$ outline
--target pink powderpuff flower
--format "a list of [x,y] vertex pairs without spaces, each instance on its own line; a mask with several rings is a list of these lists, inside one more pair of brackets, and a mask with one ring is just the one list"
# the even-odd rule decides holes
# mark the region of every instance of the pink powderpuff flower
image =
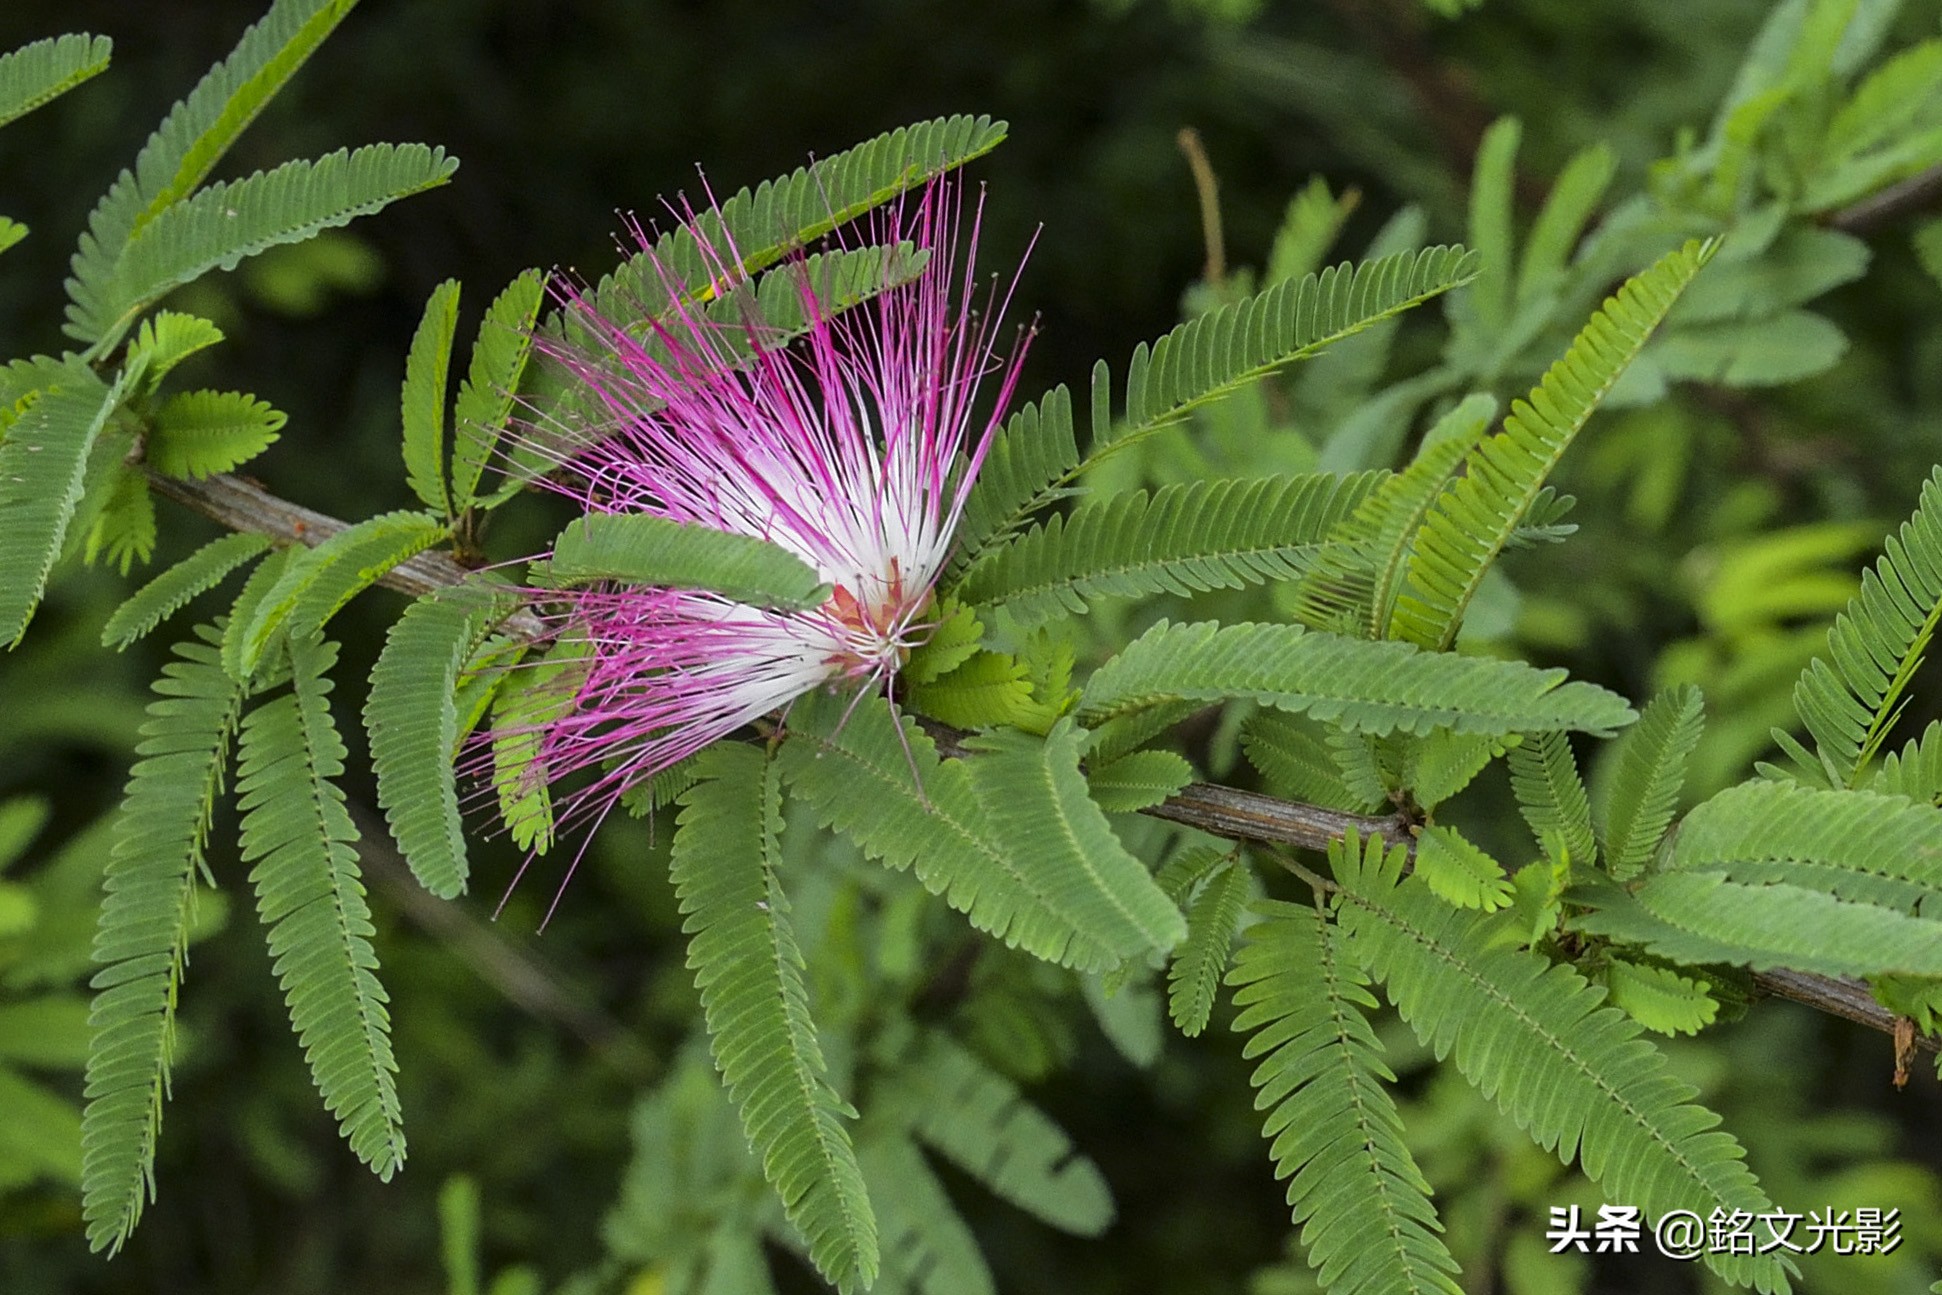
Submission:
[[[824,684],[889,685],[910,650],[929,638],[933,595],[972,485],[1015,387],[1028,333],[1003,356],[994,340],[1009,297],[992,284],[981,309],[974,274],[981,201],[960,254],[960,189],[942,178],[875,218],[869,240],[903,261],[903,283],[840,313],[820,298],[801,258],[780,272],[796,276],[804,329],[786,346],[763,321],[704,306],[750,278],[721,222],[686,218],[711,282],[682,282],[665,263],[652,261],[661,300],[638,303],[644,319],[606,319],[574,288],[562,293],[574,341],[540,343],[609,417],[599,425],[557,426],[539,441],[589,444],[562,461],[571,484],[547,483],[593,513],[639,513],[766,540],[809,564],[833,590],[825,603],[807,611],[766,610],[708,592],[611,584],[534,592],[553,637],[575,642],[572,702],[538,727],[538,765],[549,779],[597,767],[600,776],[567,798],[561,821],[603,817],[625,792],[685,757]],[[996,374],[998,397],[982,421],[973,411],[982,383]],[[631,231],[645,251],[652,242],[637,225]]]

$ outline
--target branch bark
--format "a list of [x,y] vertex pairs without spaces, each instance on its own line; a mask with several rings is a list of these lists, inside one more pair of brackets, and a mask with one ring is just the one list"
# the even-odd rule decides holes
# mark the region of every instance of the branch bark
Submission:
[[[1401,818],[1361,816],[1212,784],[1196,783],[1145,813],[1229,839],[1287,845],[1321,851],[1349,829],[1415,848]],[[287,501],[244,478],[224,473],[198,482],[150,476],[157,492],[231,529],[261,533],[278,540],[315,545],[346,528],[346,522]],[[1755,984],[1766,992],[1896,1037],[1900,1018],[1875,1001],[1863,982],[1788,970],[1755,973]],[[447,556],[428,552],[409,559],[386,574],[379,583],[415,597],[462,582],[471,572]],[[541,623],[524,611],[505,623],[513,633],[537,634]],[[934,728],[944,755],[963,755],[958,733]],[[1942,1041],[1921,1035],[1915,1046],[1934,1053]]]

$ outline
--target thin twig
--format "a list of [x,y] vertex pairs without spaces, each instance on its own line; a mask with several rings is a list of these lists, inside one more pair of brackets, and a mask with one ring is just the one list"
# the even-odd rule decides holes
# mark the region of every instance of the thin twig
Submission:
[[1935,205],[1942,200],[1942,166],[1936,166],[1900,181],[1831,214],[1825,221],[1828,227],[1855,235],[1863,235],[1877,231],[1907,215]]
[[1203,279],[1211,286],[1219,289],[1225,277],[1226,254],[1217,178],[1198,132],[1192,127],[1184,127],[1177,133],[1177,144],[1186,159],[1194,181],[1199,207],[1206,257]]
[[362,869],[413,921],[449,945],[508,1000],[531,1015],[560,1024],[635,1079],[650,1079],[660,1067],[653,1053],[631,1029],[580,992],[553,968],[544,964],[462,906],[441,900],[420,886],[405,863],[388,845],[384,828],[370,811],[353,803],[351,809],[361,835],[356,847]]
[[[1166,801],[1142,812],[1229,839],[1282,844],[1321,851],[1351,828],[1414,849],[1414,840],[1401,817],[1366,817],[1212,784],[1194,783]],[[159,493],[232,529],[256,532],[282,540],[316,544],[346,528],[344,522],[282,499],[252,482],[225,473],[198,482],[151,477]],[[1873,1000],[1866,986],[1858,981],[1782,969],[1754,974],[1754,981],[1761,990],[1894,1036],[1901,1018]],[[445,555],[426,553],[398,565],[378,582],[417,597],[464,581],[472,573]],[[965,754],[959,733],[934,725],[930,727],[946,757]],[[504,623],[509,633],[537,633],[539,620],[523,611]],[[1933,1053],[1942,1041],[1923,1035],[1915,1043]]]

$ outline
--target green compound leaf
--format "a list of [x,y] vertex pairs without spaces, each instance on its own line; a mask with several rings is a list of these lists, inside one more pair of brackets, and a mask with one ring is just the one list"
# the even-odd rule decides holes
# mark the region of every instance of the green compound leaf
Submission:
[[573,708],[581,673],[583,643],[575,638],[563,638],[552,645],[538,662],[527,662],[519,670],[511,671],[493,695],[493,780],[501,819],[519,848],[544,855],[553,843],[555,824],[547,770],[540,759],[546,728]]
[[[1019,409],[993,438],[974,483],[955,534],[956,547],[946,577],[952,581],[991,547],[1010,537],[1034,511],[1074,491],[1063,487],[1080,464],[1070,391],[1062,384],[1035,402]],[[1095,391],[1096,407],[1110,414],[1110,389]],[[1095,369],[1096,379],[1107,371],[1103,361]]]
[[1477,258],[1460,248],[1432,247],[1280,282],[1255,295],[1182,324],[1152,344],[1137,347],[1127,368],[1123,419],[1114,421],[1112,371],[1102,360],[1093,370],[1090,400],[1091,445],[1084,461],[1077,455],[1070,395],[1063,386],[1020,412],[995,442],[968,502],[952,573],[970,569],[992,547],[1006,540],[1029,515],[1071,490],[1074,481],[1105,457],[1161,431],[1181,425],[1190,411],[1387,320],[1474,277]]
[[1186,934],[1176,906],[1156,887],[1145,866],[1127,852],[1090,796],[1080,766],[1086,734],[1069,718],[1060,720],[1042,741],[1019,732],[1003,730],[975,737],[968,744],[983,755],[964,762],[988,830],[1027,875],[1034,877],[1071,913],[1074,925],[1123,958],[1173,946]]
[[1905,694],[1942,617],[1942,469],[1937,469],[1924,484],[1917,509],[1897,533],[1886,537],[1883,556],[1862,578],[1862,588],[1829,630],[1827,650],[1804,669],[1794,693],[1795,706],[1813,739],[1822,765],[1834,786],[1856,787],[1905,705]]
[[931,683],[951,673],[977,653],[982,645],[984,627],[971,609],[947,597],[939,600],[930,617],[935,623],[928,638],[912,650],[897,677],[901,685],[919,685]]
[[97,345],[110,344],[148,307],[171,290],[216,269],[233,269],[240,261],[275,246],[296,242],[382,209],[393,201],[446,183],[458,165],[441,150],[420,144],[379,144],[338,151],[312,161],[294,161],[236,182],[220,182],[160,210],[129,238],[86,313],[70,325],[69,332]]
[[544,297],[545,275],[537,270],[527,270],[516,278],[489,304],[472,349],[467,376],[462,380],[454,407],[451,489],[453,506],[463,509],[477,503],[476,490],[512,408],[530,357],[533,331]]
[[1458,467],[1496,416],[1497,402],[1488,394],[1472,394],[1455,406],[1430,429],[1414,459],[1405,469],[1384,479],[1332,533],[1314,568],[1303,576],[1294,591],[1294,614],[1310,627],[1370,639],[1386,638],[1395,602],[1418,529]]
[[113,44],[107,37],[77,33],[36,41],[0,56],[0,127],[22,116],[107,69]]
[[392,626],[373,671],[365,716],[379,801],[401,853],[422,885],[441,898],[453,898],[465,891],[469,872],[452,759],[460,737],[460,718],[454,695],[462,668],[496,608],[490,590],[463,586],[415,601]]
[[90,1249],[118,1251],[132,1233],[153,1190],[153,1160],[173,1053],[175,1009],[187,962],[189,934],[194,921],[196,872],[206,868],[203,851],[246,691],[221,669],[218,628],[198,626],[193,639],[178,644],[157,681],[116,826],[93,955],[103,966],[90,983],[95,990],[83,1126],[83,1210]]
[[447,491],[445,466],[446,418],[450,366],[461,284],[449,278],[437,286],[429,297],[409,348],[401,394],[401,418],[403,430],[403,455],[409,486],[426,507],[448,516],[454,511]]
[[893,1070],[872,1103],[873,1113],[909,1125],[916,1136],[999,1196],[1060,1230],[1082,1236],[1098,1236],[1111,1224],[1115,1210],[1107,1184],[1092,1160],[1077,1152],[1069,1136],[1043,1112],[1024,1099],[1013,1082],[956,1041],[938,1030],[925,1030],[912,1054]]
[[1393,636],[1429,649],[1449,647],[1483,578],[1508,543],[1572,440],[1712,253],[1712,244],[1690,243],[1626,282],[1595,315],[1525,401],[1515,403],[1502,431],[1481,443],[1467,458],[1465,473],[1443,493],[1420,531],[1407,573],[1408,589],[1399,597],[1390,631]]
[[1683,872],[1718,871],[1732,880],[1752,883],[1779,881],[1904,910],[1942,892],[1942,809],[1876,793],[1817,790],[1790,783],[1757,780],[1725,790],[1694,809],[1681,824],[1672,851],[1670,868]]
[[877,1212],[883,1273],[877,1290],[924,1295],[997,1295],[997,1288],[976,1239],[918,1146],[907,1137],[875,1136],[858,1148],[858,1159]]
[[104,559],[125,576],[135,562],[147,563],[151,559],[158,534],[156,515],[148,477],[139,467],[116,461],[105,475],[90,483],[98,502],[82,546],[83,561],[90,565]]
[[101,638],[103,646],[124,649],[141,638],[196,597],[218,585],[234,571],[271,547],[268,537],[251,533],[236,533],[213,540],[183,560],[160,573],[119,606],[104,626]]
[[156,409],[146,440],[146,462],[151,468],[169,477],[199,479],[230,470],[261,453],[275,442],[288,416],[246,393],[203,390],[172,395]]
[[120,398],[122,382],[106,385],[76,360],[52,368],[51,380],[11,425],[0,443],[0,643],[18,644],[37,606],[84,491],[90,453]]
[[1168,992],[1170,1018],[1187,1037],[1199,1036],[1210,1020],[1216,994],[1228,967],[1235,932],[1252,889],[1248,869],[1235,861],[1211,877],[1187,913],[1187,936],[1175,953],[1169,973]]
[[1241,746],[1250,764],[1262,774],[1270,791],[1287,798],[1354,812],[1366,812],[1387,798],[1379,792],[1373,801],[1351,786],[1333,749],[1323,735],[1320,726],[1310,721],[1261,711],[1247,719],[1241,733]]
[[64,331],[102,353],[113,343],[110,334],[122,305],[112,282],[130,238],[160,212],[194,192],[250,122],[355,4],[356,0],[277,0],[263,19],[248,29],[229,56],[208,72],[185,99],[177,103],[142,148],[132,171],[124,171],[90,215],[88,231],[82,235],[67,286],[71,300]]
[[672,876],[690,940],[688,966],[694,969],[713,1052],[745,1131],[792,1223],[802,1232],[818,1270],[840,1287],[874,1282],[879,1264],[876,1222],[844,1120],[857,1114],[832,1086],[809,1012],[803,960],[788,920],[790,906],[779,879],[780,793],[776,767],[755,747],[718,743],[699,756],[699,781],[684,794],[673,845]]
[[374,931],[353,847],[357,834],[335,780],[343,774],[346,751],[329,713],[327,672],[336,660],[335,644],[314,641],[291,644],[293,691],[254,709],[243,722],[238,784],[242,860],[255,865],[250,873],[274,966],[315,1083],[353,1152],[386,1182],[401,1167],[406,1154],[385,990],[376,977],[378,962],[370,941]]
[[1553,842],[1561,842],[1572,867],[1588,868],[1596,864],[1597,852],[1588,796],[1567,737],[1562,732],[1552,731],[1533,735],[1507,752],[1513,791],[1521,813],[1539,844],[1549,852]]
[[1427,731],[1442,727],[1466,733],[1500,734],[1570,729],[1606,733],[1632,721],[1634,714],[1619,696],[1585,682],[1565,682],[1561,670],[1539,670],[1521,663],[1421,652],[1405,644],[1363,642],[1286,625],[1189,623],[1175,626],[1163,620],[1096,671],[1086,688],[1080,715],[1088,724],[1148,706],[1180,699],[1210,701],[1243,698],[1372,734]]
[[667,300],[667,276],[702,300],[717,294],[717,265],[700,248],[733,246],[742,276],[752,275],[779,263],[793,252],[937,175],[955,169],[995,148],[1005,137],[1006,125],[986,117],[952,116],[901,127],[751,190],[744,189],[659,238],[651,250],[635,255],[601,281],[587,297],[590,310],[604,318],[634,318],[641,303]]
[[379,580],[394,567],[443,540],[450,533],[438,518],[402,510],[373,517],[342,530],[313,548],[294,550],[269,588],[262,593],[245,625],[238,665],[245,672],[254,671],[280,634],[302,639],[321,630],[350,599]]
[[1577,930],[1644,947],[1657,956],[1679,964],[1724,963],[1763,970],[1781,967],[1832,976],[1942,975],[1942,923],[1867,903],[1849,902],[1821,891],[1785,883],[1746,884],[1730,881],[1720,872],[1664,873],[1647,879],[1634,893],[1602,890],[1584,895],[1597,909],[1572,921]]
[[[1671,1074],[1662,1056],[1624,1013],[1601,1004],[1604,994],[1571,968],[1508,945],[1510,916],[1466,913],[1441,902],[1420,877],[1398,881],[1404,851],[1351,835],[1330,847],[1331,865],[1342,890],[1337,914],[1352,956],[1380,981],[1405,1022],[1439,1059],[1452,1054],[1459,1071],[1543,1147],[1578,1163],[1608,1198],[1638,1205],[1649,1219],[1675,1209],[1765,1212],[1774,1209],[1743,1162],[1744,1153],[1711,1112],[1692,1103],[1694,1089]],[[1727,1281],[1769,1292],[1788,1290],[1786,1269],[1776,1257],[1707,1254],[1706,1264]]]
[[[1180,325],[1148,347],[1137,346],[1126,373],[1124,422],[1111,430],[1108,441],[1115,448],[1178,422],[1185,412],[1471,280],[1478,273],[1478,257],[1460,247],[1435,247],[1392,255],[1355,266],[1346,263],[1284,283]],[[1095,462],[1106,447],[1095,443],[1091,451]]]
[[1269,1110],[1262,1130],[1271,1143],[1277,1178],[1290,1179],[1287,1195],[1306,1255],[1325,1289],[1345,1295],[1382,1295],[1403,1291],[1460,1295],[1456,1264],[1441,1241],[1428,1183],[1406,1148],[1399,1112],[1385,1083],[1395,1082],[1365,1013],[1377,1007],[1363,976],[1342,954],[1342,939],[1316,908],[1263,900],[1229,980],[1239,1012],[1232,1028],[1251,1035],[1242,1056],[1262,1059],[1252,1075],[1256,1110]]
[[[876,696],[858,700],[845,723],[848,698],[813,692],[794,704],[778,763],[794,794],[812,806],[821,825],[833,827],[894,870],[913,869],[925,887],[967,916],[974,927],[1047,960],[1087,971],[1104,970],[1149,946],[1140,922],[1154,922],[1144,869],[1113,842],[1106,861],[1117,885],[1127,862],[1143,875],[1128,888],[1137,898],[1136,921],[1120,910],[1118,897],[1101,894],[1088,861],[1073,859],[1079,840],[1018,842],[991,829],[981,793],[1034,797],[1006,820],[1009,831],[1026,830],[1057,820],[1067,807],[1083,818],[1070,796],[1085,800],[1083,777],[1077,771],[1076,737],[1065,737],[1049,752],[1017,751],[970,760],[938,760],[934,743],[913,720],[894,719],[888,704]],[[1180,917],[1170,904],[1156,924],[1176,930]],[[974,784],[972,763],[1002,762]],[[1049,847],[1054,874],[1043,872]]]
[[545,576],[556,584],[608,580],[665,587],[711,590],[738,602],[789,610],[804,610],[820,605],[830,594],[816,571],[787,550],[761,540],[708,527],[639,514],[590,514],[572,523],[557,536]]
[[966,603],[1002,605],[1024,627],[1067,613],[1084,613],[1093,598],[1167,593],[1179,595],[1293,578],[1315,562],[1330,531],[1377,485],[1378,473],[1340,477],[1327,474],[1196,483],[1165,487],[1150,498],[1144,490],[1125,492],[1064,517],[1056,515],[973,566],[957,593]]
[[1594,808],[1605,847],[1606,869],[1622,881],[1640,874],[1652,860],[1676,809],[1691,755],[1696,749],[1704,727],[1703,699],[1698,689],[1688,685],[1658,695],[1643,711],[1639,723],[1621,735],[1610,757],[1613,762],[1611,779],[1601,788]]

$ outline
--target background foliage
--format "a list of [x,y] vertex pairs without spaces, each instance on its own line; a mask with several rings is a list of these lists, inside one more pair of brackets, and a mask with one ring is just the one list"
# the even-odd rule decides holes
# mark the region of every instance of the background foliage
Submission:
[[[1520,228],[1580,149],[1607,144],[1611,196],[1679,190],[1678,131],[1705,129],[1769,6],[1494,0],[1453,22],[1404,4],[1090,3],[1048,7],[422,3],[361,9],[268,109],[218,173],[229,177],[369,139],[426,139],[467,160],[455,181],[359,225],[268,254],[170,299],[221,324],[228,343],[195,380],[248,386],[289,420],[251,470],[284,495],[351,519],[413,504],[395,469],[398,383],[423,302],[442,279],[464,276],[467,330],[490,290],[532,263],[606,267],[615,206],[649,212],[702,162],[724,192],[905,122],[966,110],[1007,118],[1011,140],[986,160],[988,255],[1002,265],[1044,224],[1020,293],[1043,317],[1024,389],[1087,384],[1088,369],[1300,260],[1276,235],[1291,197],[1316,174],[1360,196],[1343,215],[1338,250],[1462,241],[1511,264],[1481,233]],[[8,1291],[552,1289],[582,1273],[642,1295],[675,1283],[722,1220],[775,1210],[734,1161],[740,1133],[685,1033],[698,1007],[667,862],[673,831],[605,833],[542,937],[547,877],[486,918],[518,852],[504,841],[474,847],[475,893],[455,909],[427,899],[387,848],[350,695],[335,700],[387,988],[414,1155],[388,1186],[347,1156],[294,1046],[260,936],[221,892],[202,896],[155,1206],[113,1265],[85,1255],[74,1188],[86,973],[105,837],[166,637],[109,657],[92,646],[126,582],[103,566],[60,583],[0,674],[0,1037],[0,1287]],[[1841,254],[1803,245],[1791,298],[1721,285],[1657,359],[1663,377],[1704,379],[1601,417],[1556,477],[1580,532],[1479,591],[1470,633],[1641,701],[1666,685],[1701,684],[1712,720],[1693,758],[1688,802],[1738,779],[1792,715],[1793,680],[1941,453],[1937,283],[1921,271],[1918,215],[1869,232],[1866,276],[1826,270]],[[920,1016],[902,1044],[938,1086],[884,1104],[893,1127],[862,1156],[865,1181],[928,1182],[958,1204],[1005,1291],[1310,1290],[1306,1266],[1279,1260],[1288,1231],[1222,996],[1210,1031],[1168,1044],[1146,1071],[1138,1013],[1101,1008],[1022,956],[971,953],[916,966],[894,901],[855,916],[862,873],[831,856],[828,885],[793,895],[802,939],[855,944],[983,1053],[959,1053]],[[1726,1114],[1776,1201],[1902,1206],[1907,1263],[1825,1269],[1825,1290],[1920,1290],[1942,1242],[1934,1072],[1893,1094],[1882,1039],[1776,1002],[1744,1021],[1667,1047],[1676,1068]],[[115,37],[113,72],[0,135],[0,209],[36,232],[5,255],[0,327],[11,354],[59,347],[67,236],[160,116],[259,13],[257,4],[47,6],[28,0],[0,11],[0,49],[75,28]],[[1397,415],[1349,423],[1374,383],[1446,366],[1506,394],[1526,388],[1596,301],[1523,347],[1486,349],[1531,283],[1505,275],[1454,311],[1449,345],[1431,314],[1266,391],[1273,415],[1339,433],[1261,461],[1261,411],[1238,398],[1202,413],[1192,444],[1153,442],[1102,467],[1100,484],[1157,486],[1235,472],[1391,465]],[[1558,1291],[1575,1277],[1540,1251],[1545,1206],[1600,1197],[1440,1070],[1393,1016],[1377,1016],[1414,1157],[1434,1188],[1469,1290]],[[922,1119],[935,1104],[1020,1082],[1090,1159],[1001,1174]],[[339,689],[360,689],[399,603],[381,592],[347,611]],[[1174,135],[1194,125],[1219,182],[1225,255],[1210,258],[1192,177]],[[1111,604],[1079,623],[1078,651],[1129,641],[1163,608]],[[1239,712],[1190,736],[1210,773],[1243,779]],[[1693,1275],[1639,1261],[1575,1274],[1593,1289],[1668,1289]],[[867,1014],[863,979],[813,984],[819,1023],[840,1029]],[[507,554],[539,548],[561,520],[536,506],[492,536]],[[1937,34],[1935,5],[1888,6],[1891,50]],[[1503,850],[1509,782],[1492,770],[1494,805],[1463,818],[1481,844]],[[1511,221],[1471,205],[1472,167],[1509,181]],[[218,531],[173,517],[158,557],[171,561]],[[212,870],[241,879],[233,822],[210,835]],[[1195,605],[1235,621],[1264,593],[1217,591]],[[1924,677],[1898,737],[1942,715]],[[877,1193],[887,1254],[902,1225]],[[670,1200],[706,1203],[670,1224]],[[815,1287],[783,1258],[784,1284]],[[836,1056],[839,1071],[889,1062]]]

